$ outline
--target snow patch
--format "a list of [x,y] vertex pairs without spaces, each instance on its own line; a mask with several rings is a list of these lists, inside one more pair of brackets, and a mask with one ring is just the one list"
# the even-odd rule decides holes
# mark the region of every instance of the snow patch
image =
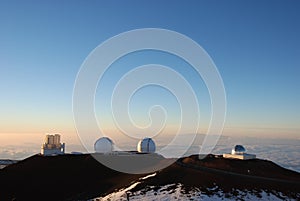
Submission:
[[129,199],[131,201],[137,201],[141,200],[146,201],[171,201],[176,200],[180,201],[191,200],[214,201],[222,200],[224,201],[247,200],[267,200],[274,201],[287,200],[291,201],[295,200],[288,197],[279,192],[272,193],[274,192],[259,191],[244,191],[237,189],[232,189],[232,193],[224,193],[218,186],[211,188],[207,188],[207,191],[202,191],[197,188],[187,191],[182,184],[170,184],[162,186],[158,189],[154,186],[148,186],[147,189],[144,189],[128,194],[128,199],[127,198],[127,192],[137,186],[141,182],[137,182],[124,189],[110,194],[104,197],[93,199],[95,201],[105,200],[108,201],[126,201]]

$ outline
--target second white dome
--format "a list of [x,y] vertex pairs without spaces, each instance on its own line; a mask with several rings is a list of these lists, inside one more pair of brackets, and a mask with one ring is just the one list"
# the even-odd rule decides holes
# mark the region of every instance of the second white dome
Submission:
[[150,138],[145,138],[141,140],[140,140],[137,146],[137,151],[141,153],[154,153],[156,149],[156,147],[154,141]]

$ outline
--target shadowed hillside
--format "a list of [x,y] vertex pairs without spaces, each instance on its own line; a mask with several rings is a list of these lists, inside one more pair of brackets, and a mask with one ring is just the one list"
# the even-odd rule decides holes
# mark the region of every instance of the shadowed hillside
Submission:
[[[112,170],[101,164],[88,154],[74,155],[46,156],[36,155],[9,166],[0,171],[0,178],[1,200],[11,200],[15,198],[19,200],[83,200],[105,195],[114,191],[126,187],[147,174],[128,174],[122,173]],[[300,174],[296,172],[285,169],[269,161],[257,159],[245,161],[225,159],[221,157],[210,155],[200,160],[197,155],[189,156],[177,160],[177,162],[164,169],[157,172],[155,176],[144,180],[131,190],[133,192],[142,189],[146,189],[150,186],[159,187],[170,184],[183,184],[187,189],[196,187],[202,191],[207,191],[207,193],[215,193],[211,189],[217,186],[225,193],[235,189],[259,190],[263,189],[271,191],[278,191],[293,198],[299,198],[297,193],[300,192]],[[162,161],[167,159],[160,158]]]

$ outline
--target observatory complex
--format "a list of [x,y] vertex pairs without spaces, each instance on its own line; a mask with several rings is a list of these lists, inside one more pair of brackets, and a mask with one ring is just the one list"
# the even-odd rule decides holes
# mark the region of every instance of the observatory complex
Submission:
[[121,154],[125,154],[144,153],[155,153],[156,149],[155,142],[150,138],[145,138],[139,141],[137,145],[137,151],[133,152],[131,151],[129,152],[115,151],[115,146],[113,142],[110,138],[106,137],[102,137],[95,141],[94,148],[95,153],[110,154],[108,153]]
[[227,153],[229,154],[223,154],[223,158],[228,158],[244,160],[255,159],[256,157],[256,155],[252,154],[248,154],[246,153],[246,149],[241,145],[234,145],[236,146],[232,149],[231,154]]
[[45,141],[41,148],[41,154],[44,155],[55,155],[64,154],[65,152],[65,143],[61,143],[60,140],[60,135],[58,134],[54,134],[56,135],[46,135],[45,137]]

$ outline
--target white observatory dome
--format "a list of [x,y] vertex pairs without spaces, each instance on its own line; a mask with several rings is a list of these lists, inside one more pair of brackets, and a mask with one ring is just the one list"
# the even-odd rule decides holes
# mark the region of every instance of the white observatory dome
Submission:
[[140,140],[137,146],[137,151],[143,153],[154,153],[156,149],[156,147],[154,141],[150,138],[145,138],[141,140]]
[[107,153],[112,152],[114,148],[114,144],[112,140],[107,137],[102,137],[100,138],[96,141],[94,145],[94,149],[96,153]]
[[246,149],[241,145],[236,145],[232,150],[232,154],[244,154],[246,151]]

